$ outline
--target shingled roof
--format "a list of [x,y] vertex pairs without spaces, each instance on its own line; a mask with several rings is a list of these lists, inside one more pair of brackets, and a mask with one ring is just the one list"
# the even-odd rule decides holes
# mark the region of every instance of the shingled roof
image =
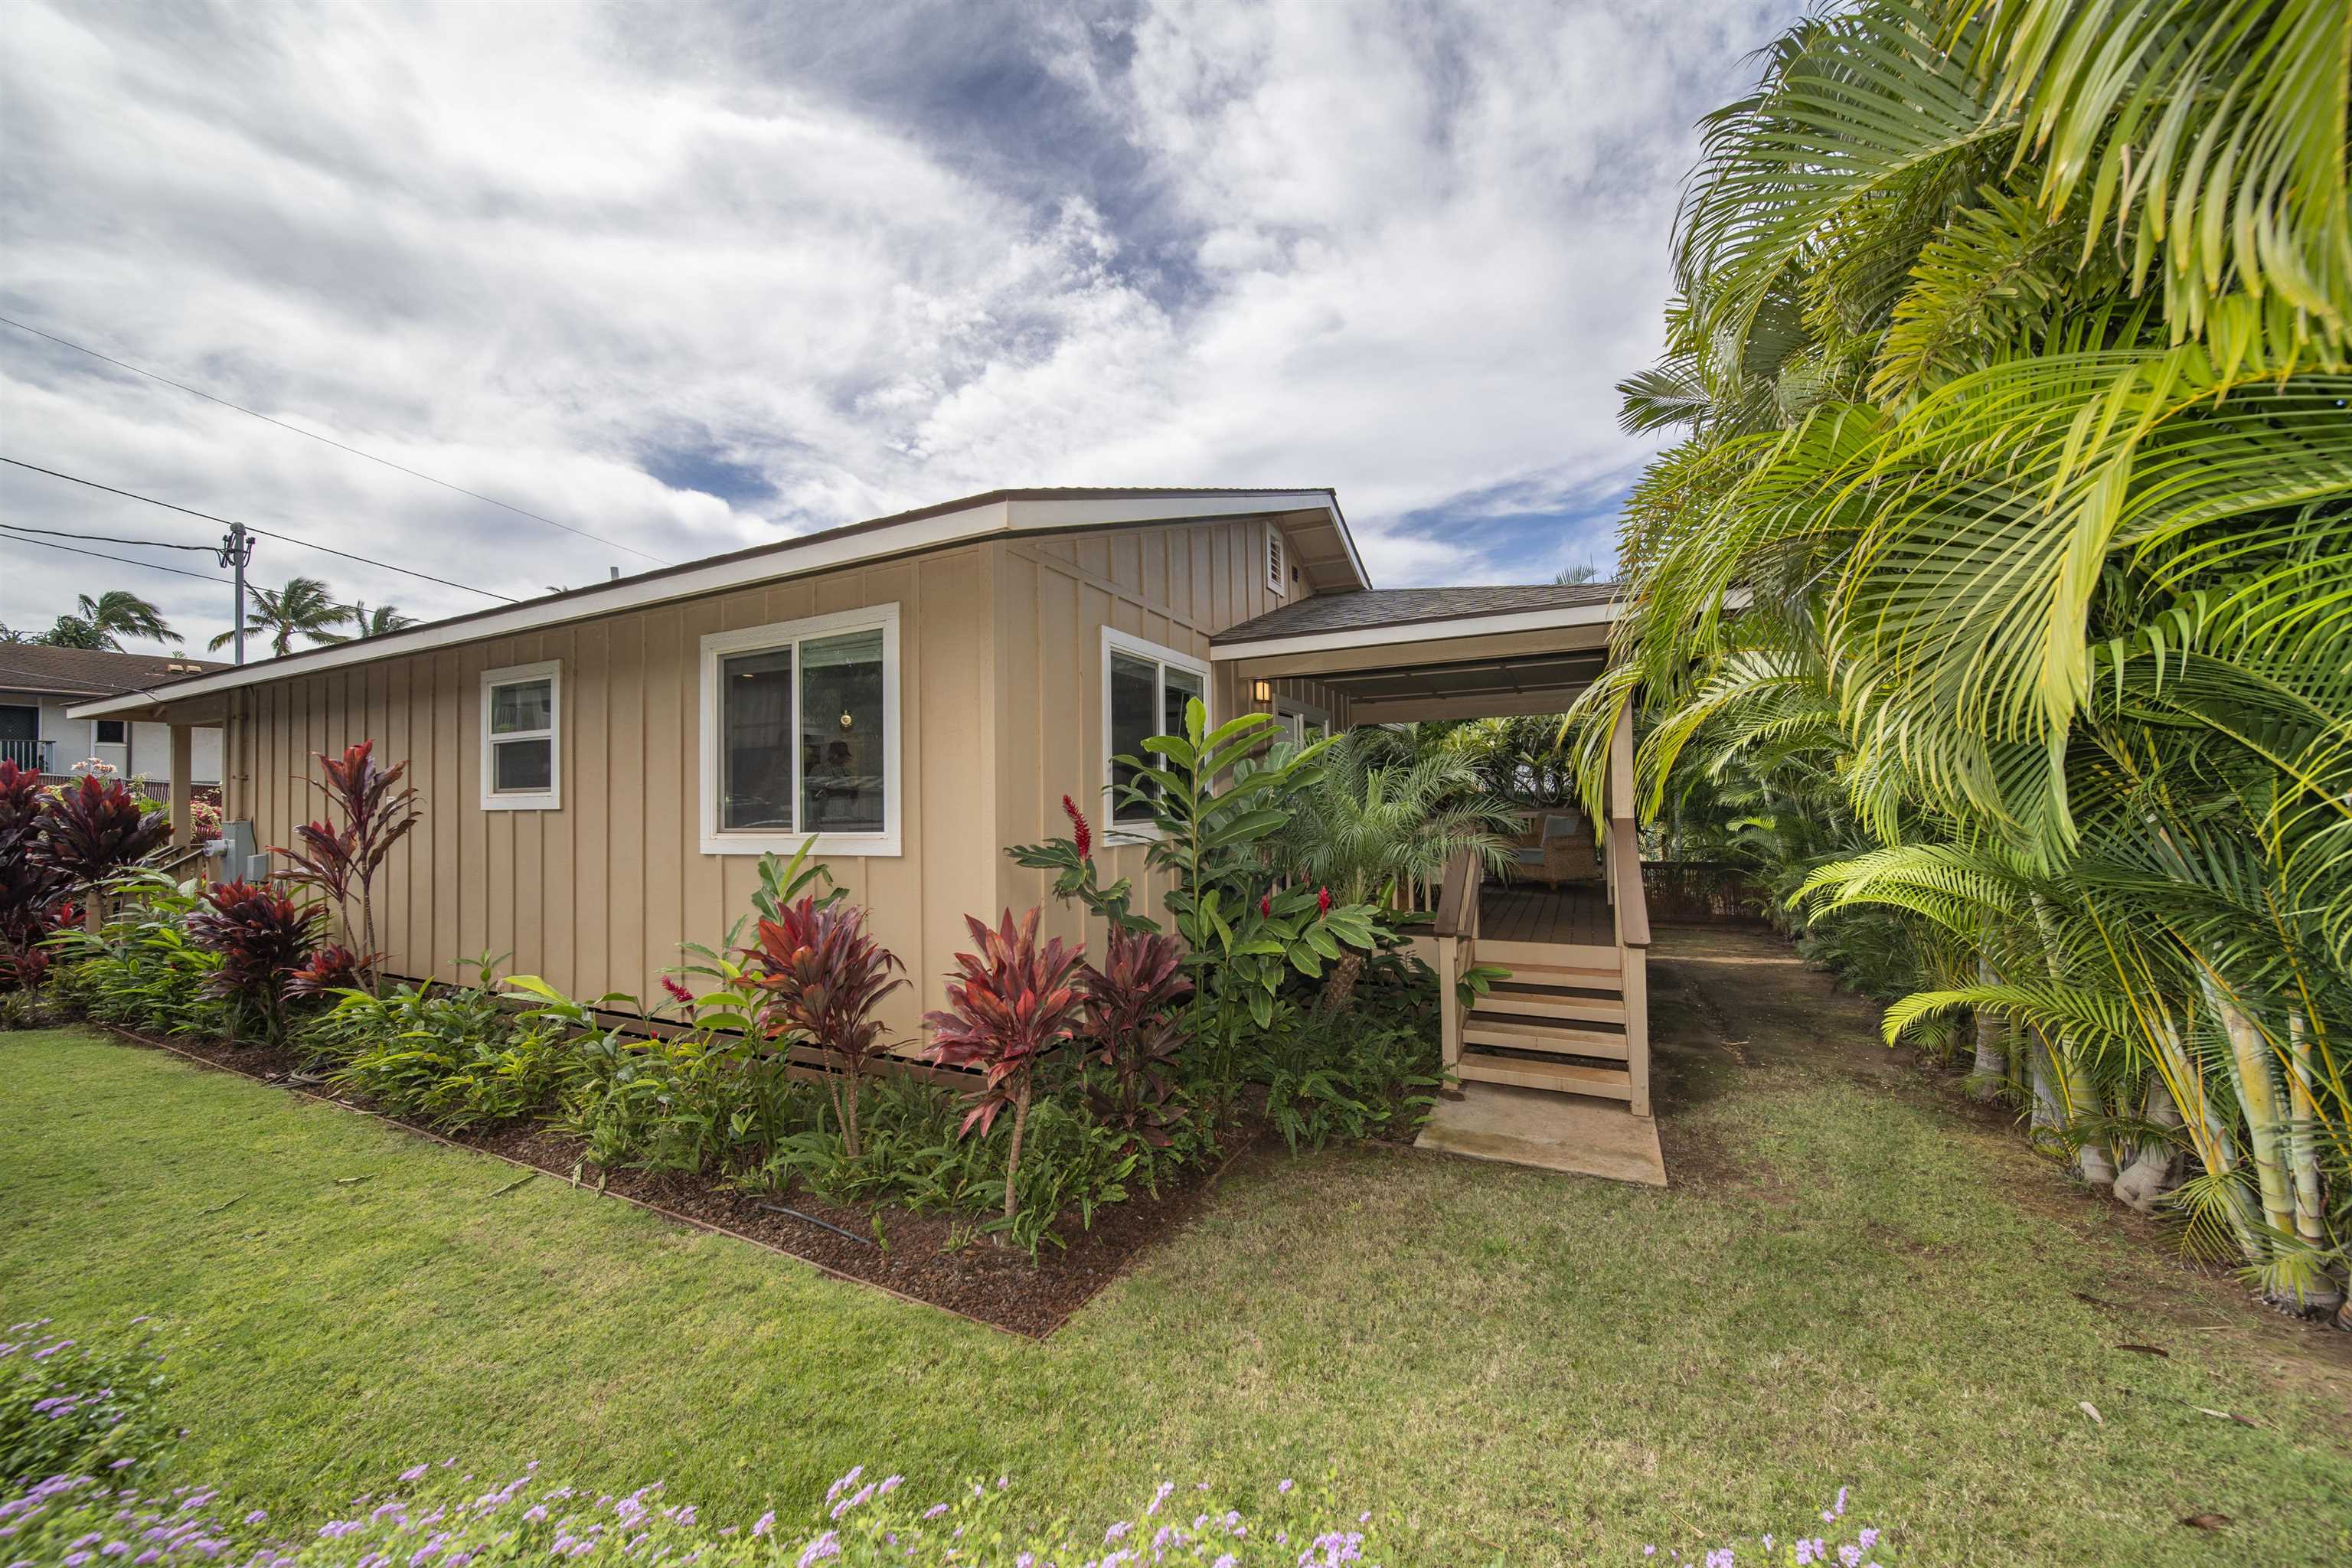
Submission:
[[0,689],[15,692],[83,698],[114,695],[198,673],[230,668],[226,663],[175,655],[94,650],[33,644],[0,644]]
[[1243,643],[1604,604],[1616,596],[1615,584],[1516,584],[1388,589],[1315,595],[1282,606],[1213,635],[1212,644]]

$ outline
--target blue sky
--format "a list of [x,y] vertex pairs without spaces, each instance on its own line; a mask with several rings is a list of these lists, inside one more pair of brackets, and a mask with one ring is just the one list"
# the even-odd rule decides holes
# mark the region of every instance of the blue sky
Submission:
[[[1695,150],[1694,121],[1737,93],[1788,5],[1136,4],[1068,7],[957,4],[400,7],[16,5],[0,70],[0,311],[307,428],[618,542],[627,552],[546,528],[0,327],[0,452],[517,595],[1006,485],[1335,485],[1379,584],[1543,580],[1577,561],[1608,562],[1616,505],[1647,450],[1616,430],[1613,384],[1655,351],[1674,199]],[[79,592],[119,584],[149,593],[192,637],[226,626],[226,594],[205,584],[7,543],[0,622],[42,626]],[[178,540],[209,536],[194,521],[15,473],[0,479],[9,521]],[[483,600],[265,541],[256,575],[320,574],[341,596],[442,615]]]

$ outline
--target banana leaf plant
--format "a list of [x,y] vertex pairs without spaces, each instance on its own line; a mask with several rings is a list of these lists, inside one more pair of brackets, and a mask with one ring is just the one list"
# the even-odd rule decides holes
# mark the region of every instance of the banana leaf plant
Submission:
[[1210,730],[1203,702],[1187,701],[1184,734],[1149,737],[1141,743],[1149,757],[1114,759],[1134,772],[1121,796],[1149,808],[1157,835],[1147,853],[1147,868],[1173,875],[1166,901],[1198,980],[1192,1032],[1211,1047],[1217,1079],[1228,1083],[1244,1032],[1274,1027],[1283,980],[1292,971],[1316,981],[1349,949],[1369,952],[1379,944],[1375,905],[1337,902],[1323,888],[1277,885],[1280,869],[1269,858],[1270,841],[1292,820],[1291,797],[1316,780],[1328,740],[1300,749],[1280,741],[1273,716],[1251,712]]

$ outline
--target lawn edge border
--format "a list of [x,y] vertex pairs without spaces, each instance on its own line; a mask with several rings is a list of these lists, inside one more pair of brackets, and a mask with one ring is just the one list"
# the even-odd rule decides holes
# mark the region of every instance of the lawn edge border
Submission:
[[[140,1046],[160,1049],[203,1068],[226,1073],[390,1126],[467,1155],[488,1158],[520,1170],[553,1176],[573,1189],[635,1206],[671,1222],[754,1247],[808,1268],[834,1280],[880,1293],[927,1310],[939,1311],[1027,1343],[1040,1344],[1069,1321],[1075,1311],[1043,1334],[1033,1335],[940,1303],[925,1300],[877,1281],[846,1273],[761,1239],[603,1186],[590,1187],[543,1166],[455,1141],[405,1121],[361,1109],[341,1100],[292,1083],[277,1082],[245,1069],[221,1063],[130,1028],[84,1020],[83,1026]],[[1224,1172],[1222,1164],[1202,1189],[1205,1193]],[[1105,1289],[1125,1275],[1125,1263],[1105,1283]]]

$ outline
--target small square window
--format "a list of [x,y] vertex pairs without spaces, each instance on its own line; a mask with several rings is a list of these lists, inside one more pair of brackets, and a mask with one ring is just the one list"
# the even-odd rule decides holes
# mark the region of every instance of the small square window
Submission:
[[94,743],[101,745],[127,745],[127,721],[121,720],[101,720],[94,721]]
[[561,661],[547,662],[484,671],[481,686],[482,744],[481,805],[488,810],[560,810],[560,740]]

